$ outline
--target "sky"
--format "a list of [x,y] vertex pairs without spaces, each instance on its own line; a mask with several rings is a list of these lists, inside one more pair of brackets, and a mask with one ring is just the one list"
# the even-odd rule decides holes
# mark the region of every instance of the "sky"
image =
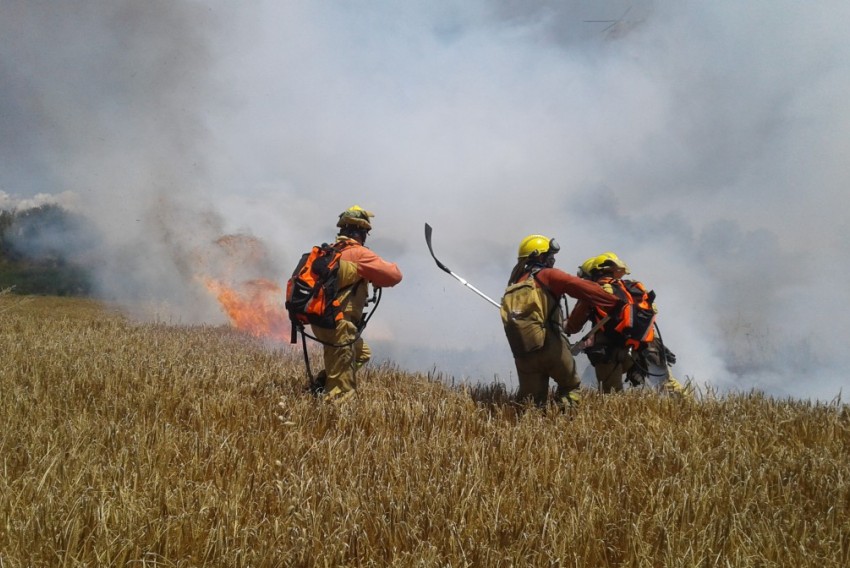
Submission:
[[[24,207],[54,199],[81,211],[104,238],[95,252],[100,295],[123,302],[136,317],[176,323],[222,324],[227,319],[198,276],[205,273],[234,279],[268,277],[283,283],[304,250],[334,237],[337,214],[355,203],[375,213],[369,247],[400,266],[405,280],[387,291],[365,335],[378,359],[415,371],[435,371],[459,381],[515,383],[515,372],[496,308],[436,267],[424,243],[423,224],[432,225],[434,252],[441,261],[494,300],[501,296],[521,239],[531,233],[552,236],[562,245],[556,266],[572,274],[584,259],[611,250],[628,262],[632,275],[657,292],[661,336],[677,357],[675,375],[719,392],[761,390],[773,396],[831,400],[850,391],[842,330],[850,309],[839,291],[849,275],[850,231],[847,184],[850,179],[850,4],[842,0],[803,3],[786,0],[719,1],[531,0],[256,2],[165,0],[0,0],[0,205]],[[268,256],[258,265],[244,261],[245,250],[223,250],[222,235],[251,235]]]

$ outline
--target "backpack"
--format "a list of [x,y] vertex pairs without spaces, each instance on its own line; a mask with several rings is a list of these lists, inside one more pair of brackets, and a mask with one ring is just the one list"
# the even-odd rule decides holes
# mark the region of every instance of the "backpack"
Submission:
[[312,247],[310,252],[304,253],[287,283],[285,306],[293,325],[293,339],[295,335],[295,329],[308,324],[332,330],[343,316],[337,296],[338,290],[337,279],[341,257],[341,253],[345,246],[323,244]]
[[[545,288],[536,281],[536,270],[528,278],[509,285],[506,289],[501,301],[500,312],[504,328],[512,354],[516,358],[523,357],[542,348],[544,344],[550,317],[552,312],[547,313],[546,307],[548,303]],[[557,309],[556,303],[553,309]]]
[[611,314],[611,319],[605,327],[605,332],[610,336],[624,339],[626,347],[631,347],[636,350],[652,341],[655,336],[654,326],[656,314],[653,304],[656,296],[654,291],[647,291],[646,287],[639,281],[616,279],[604,279],[599,281],[600,284],[608,284],[612,287],[614,295],[625,303],[618,314]]

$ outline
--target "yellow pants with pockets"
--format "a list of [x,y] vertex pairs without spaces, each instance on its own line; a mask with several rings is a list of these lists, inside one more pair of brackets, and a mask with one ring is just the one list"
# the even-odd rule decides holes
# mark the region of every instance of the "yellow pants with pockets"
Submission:
[[323,345],[323,352],[326,377],[326,381],[324,389],[330,399],[342,396],[350,396],[356,389],[356,371],[368,362],[371,357],[371,350],[362,337],[357,337],[357,329],[354,323],[345,319],[338,321],[335,329],[326,329],[313,326],[312,330],[317,338],[328,345]]

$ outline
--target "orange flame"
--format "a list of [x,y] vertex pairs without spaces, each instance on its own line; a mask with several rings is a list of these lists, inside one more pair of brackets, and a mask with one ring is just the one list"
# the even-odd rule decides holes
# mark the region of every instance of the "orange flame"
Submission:
[[290,339],[291,325],[284,308],[281,287],[272,281],[264,279],[251,280],[243,283],[239,291],[218,280],[205,277],[204,282],[207,289],[215,295],[234,327],[257,337],[286,341]]

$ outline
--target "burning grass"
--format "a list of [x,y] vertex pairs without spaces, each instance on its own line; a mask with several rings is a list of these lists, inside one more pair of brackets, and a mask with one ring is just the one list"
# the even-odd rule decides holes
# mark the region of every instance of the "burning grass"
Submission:
[[7,295],[0,298],[0,467],[0,563],[1,567],[68,566],[812,566],[850,566],[850,413],[845,406],[774,400],[755,394],[680,401],[639,393],[603,397],[588,392],[579,411],[568,417],[552,409],[519,412],[501,387],[449,388],[437,380],[386,366],[364,369],[360,396],[340,407],[325,405],[302,393],[303,367],[299,351],[274,351],[229,328],[135,325],[89,301],[33,298],[23,303]]

